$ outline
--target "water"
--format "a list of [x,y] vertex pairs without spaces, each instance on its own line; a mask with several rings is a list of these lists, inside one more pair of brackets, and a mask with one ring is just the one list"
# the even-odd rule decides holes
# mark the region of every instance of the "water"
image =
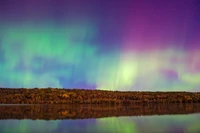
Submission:
[[138,104],[138,105],[115,106],[97,105],[42,105],[0,105],[0,133],[200,133],[200,104],[148,104],[142,105]]

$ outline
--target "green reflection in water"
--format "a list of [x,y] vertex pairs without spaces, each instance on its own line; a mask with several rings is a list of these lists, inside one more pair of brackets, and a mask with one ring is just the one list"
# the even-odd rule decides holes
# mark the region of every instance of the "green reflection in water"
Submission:
[[200,121],[198,117],[200,115],[192,114],[190,115],[169,115],[151,116],[131,117],[121,117],[109,118],[105,118],[97,119],[97,121],[94,127],[88,127],[88,132],[98,132],[96,133],[110,132],[115,133],[113,132],[119,133],[123,132],[124,133],[145,133],[164,132],[170,132],[177,133],[175,132],[195,133],[199,133],[200,131],[199,124],[200,126]]
[[118,117],[102,118],[94,120],[94,119],[82,119],[68,120],[70,119],[64,120],[53,120],[48,121],[42,120],[0,120],[0,133],[33,133],[37,132],[52,133],[66,133],[71,132],[80,133],[153,133],[170,132],[175,133],[179,132],[184,133],[199,133],[200,131],[199,124],[200,126],[200,114],[188,114],[184,115],[170,115],[150,116],[128,117]]
[[97,121],[95,125],[91,128],[90,126],[87,131],[93,133],[91,132],[95,132],[94,131],[98,133],[108,132],[123,133],[121,132],[126,133],[138,133],[137,127],[135,122],[133,121],[130,120],[132,119],[125,117],[127,118],[119,117],[115,117],[111,118],[103,118],[97,119]]
[[39,120],[35,121],[31,120],[5,120],[7,121],[0,122],[1,123],[0,125],[1,133],[31,133],[42,132],[40,133],[55,132],[57,130],[58,126],[58,125],[60,121],[49,121]]
[[194,133],[200,132],[200,120],[199,122],[195,122],[191,123],[192,124],[188,126],[186,130],[188,132],[185,132],[185,133],[189,132]]

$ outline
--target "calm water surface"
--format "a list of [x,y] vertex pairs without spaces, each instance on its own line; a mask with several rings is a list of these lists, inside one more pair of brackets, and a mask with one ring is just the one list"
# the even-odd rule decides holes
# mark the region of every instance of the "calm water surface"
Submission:
[[118,106],[96,106],[83,105],[79,106],[47,105],[0,105],[0,133],[200,133],[200,104],[169,104],[165,105],[161,104],[154,105],[140,105]]

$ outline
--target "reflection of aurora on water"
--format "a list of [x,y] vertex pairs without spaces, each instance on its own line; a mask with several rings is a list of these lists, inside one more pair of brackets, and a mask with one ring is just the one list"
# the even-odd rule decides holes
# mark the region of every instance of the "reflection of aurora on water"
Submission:
[[200,81],[200,57],[199,36],[200,34],[198,0],[169,1],[139,0],[132,0],[125,2],[121,0],[115,1],[99,1],[89,0],[76,2],[73,0],[57,0],[59,1],[49,0],[47,2],[39,0],[31,1],[21,1],[0,0],[0,7],[0,86],[5,87],[54,87],[77,88],[107,89],[110,90],[138,90],[161,91],[199,91]]
[[57,120],[59,121],[53,121],[37,120],[36,121],[30,120],[3,120],[5,121],[0,121],[0,132],[3,133],[32,133],[39,132],[43,133],[54,132],[58,129],[59,124],[61,121]]
[[[160,114],[155,114],[160,110],[166,109],[163,104],[157,105],[152,108],[143,108],[144,107],[139,105],[135,108],[130,109],[132,107],[125,107],[121,108],[112,106],[113,107],[104,106],[100,105],[74,106],[68,107],[70,106],[64,105],[50,105],[1,105],[0,124],[0,132],[3,133],[32,133],[36,132],[53,133],[59,132],[60,133],[72,132],[93,133],[106,133],[104,132],[119,133],[123,132],[126,133],[145,133],[166,132],[170,132],[174,133],[181,132],[198,133],[200,130],[199,126],[200,122],[200,115],[196,112],[199,112],[199,104],[193,105],[191,104],[181,105],[188,108],[182,108],[186,113],[178,114],[180,110],[180,104],[171,104],[170,109],[168,107],[168,113]],[[123,116],[119,113],[124,111],[125,113],[133,112],[137,112],[138,107],[142,108],[139,114],[134,116],[124,114]],[[102,110],[102,114],[110,114],[110,116],[103,116],[106,118],[99,117],[101,114],[100,110]],[[188,110],[195,110],[194,114],[189,114]],[[144,111],[153,113],[145,115]],[[120,110],[117,116],[116,114],[116,110]],[[25,108],[31,106],[34,108]],[[44,108],[41,114],[41,108]],[[61,117],[65,115],[70,117]],[[23,110],[19,110],[19,108],[23,108]],[[113,112],[114,116],[109,112]],[[124,110],[129,109],[129,112]],[[76,115],[75,118],[71,116]],[[3,114],[5,115],[2,120]],[[18,115],[18,118],[14,117]],[[34,111],[30,113],[33,109]],[[9,112],[13,111],[13,113]]]
[[200,116],[199,114],[192,114],[188,115],[173,115],[155,116],[133,117],[117,117],[107,118],[93,119],[71,120],[59,120],[51,121],[53,120],[48,121],[40,120],[6,120],[0,121],[0,132],[5,133],[3,132],[16,133],[28,133],[41,132],[48,133],[48,132],[55,133],[57,132],[62,133],[71,132],[94,133],[92,132],[101,133],[110,132],[115,133],[113,132],[120,133],[122,132],[127,133],[142,133],[165,132],[173,132],[171,133],[183,132],[198,133],[200,130],[199,126],[200,122],[199,120]]

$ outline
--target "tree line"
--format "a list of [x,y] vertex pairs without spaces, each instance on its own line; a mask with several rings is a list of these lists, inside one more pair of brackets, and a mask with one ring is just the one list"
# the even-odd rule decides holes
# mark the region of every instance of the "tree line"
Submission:
[[200,103],[200,93],[194,92],[140,92],[134,91],[136,92],[128,91],[116,91],[96,90],[74,89],[43,88],[39,89],[40,88],[26,89],[18,88],[14,89],[6,88],[1,88],[0,91],[0,103],[3,104],[107,104],[111,105],[116,104],[124,104],[145,103]]

